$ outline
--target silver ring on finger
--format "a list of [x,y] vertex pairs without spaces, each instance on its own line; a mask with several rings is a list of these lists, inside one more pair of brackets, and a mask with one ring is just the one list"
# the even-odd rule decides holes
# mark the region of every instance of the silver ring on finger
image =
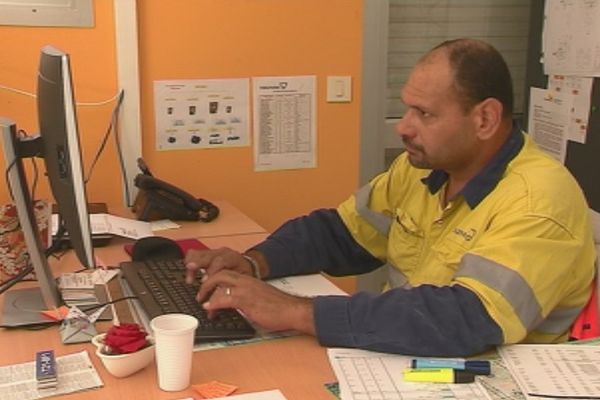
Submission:
[[232,291],[230,287],[226,287],[225,290],[225,295],[230,296],[231,296],[231,293]]

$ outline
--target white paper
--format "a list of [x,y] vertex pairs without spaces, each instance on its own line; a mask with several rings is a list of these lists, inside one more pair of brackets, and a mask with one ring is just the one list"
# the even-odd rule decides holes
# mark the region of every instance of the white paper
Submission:
[[600,398],[600,347],[591,345],[567,345],[553,344],[549,345],[512,345],[499,348],[499,353],[528,400],[539,399],[541,395],[547,398],[567,398],[571,397],[588,398]]
[[106,228],[106,233],[108,233],[133,239],[139,239],[145,237],[154,235],[151,229],[150,223],[127,218],[119,217],[107,214],[92,214],[94,222],[92,222],[93,225],[97,223],[99,232],[103,223]]
[[545,89],[531,87],[530,93],[529,122],[528,120],[529,133],[538,146],[563,163],[565,159],[566,151],[567,130],[569,125],[569,120],[570,104],[572,104],[572,95],[565,93],[557,95]]
[[[93,234],[110,234],[135,239],[139,239],[148,236],[154,236],[150,223],[133,219],[125,218],[103,213],[95,213],[90,215],[90,227]],[[52,225],[52,235],[56,234],[58,230],[58,223],[59,219],[57,214],[53,214],[51,219]]]
[[600,20],[600,0],[594,0],[576,1],[545,1],[545,16],[542,37],[543,62],[546,75],[555,74],[583,76],[600,76],[600,25],[596,22]]
[[593,82],[593,78],[587,77],[578,77],[558,75],[549,76],[548,89],[560,97],[564,93],[571,94],[572,103],[570,107],[569,116],[569,125],[567,131],[567,139],[580,143],[585,143],[586,139],[590,109],[591,95]]
[[38,391],[35,373],[35,361],[31,362],[0,367],[0,399],[7,400],[26,400],[43,398],[47,397],[64,395],[70,393],[87,390],[104,386],[90,359],[87,351],[82,351],[77,353],[56,357],[58,386],[54,389],[47,389]]
[[156,150],[191,149],[249,146],[249,78],[235,79],[184,80],[154,81],[154,88],[156,131]]
[[166,219],[162,219],[162,220],[151,221],[150,224],[152,232],[157,231],[172,229],[176,229],[181,227],[182,226],[170,220]]
[[76,290],[92,290],[96,284],[104,284],[108,282],[118,274],[118,270],[106,270],[98,268],[93,271],[92,273],[86,272],[62,273],[59,278],[59,287],[63,290],[69,289]]
[[214,400],[275,400],[287,400],[281,391],[277,389],[273,390],[265,391],[243,394],[235,395],[224,397],[214,398]]
[[351,349],[329,348],[328,353],[329,360],[339,382],[341,398],[343,400],[358,400],[375,398],[382,399],[423,400],[458,399],[470,400],[477,399],[490,399],[488,393],[478,382],[467,384],[422,383],[404,382],[402,371],[408,368],[413,357]]
[[313,297],[321,295],[347,295],[347,293],[342,290],[326,278],[320,274],[311,274],[309,275],[293,276],[275,279],[267,281],[273,286],[287,293],[294,295],[308,297]]
[[295,77],[269,77],[253,78],[254,138],[253,142],[255,171],[307,168],[316,168],[316,76],[297,76]]

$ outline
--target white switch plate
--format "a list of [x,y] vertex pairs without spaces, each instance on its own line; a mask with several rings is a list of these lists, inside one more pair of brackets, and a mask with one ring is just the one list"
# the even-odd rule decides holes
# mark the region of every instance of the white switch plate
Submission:
[[351,76],[327,76],[327,102],[351,102],[352,85]]

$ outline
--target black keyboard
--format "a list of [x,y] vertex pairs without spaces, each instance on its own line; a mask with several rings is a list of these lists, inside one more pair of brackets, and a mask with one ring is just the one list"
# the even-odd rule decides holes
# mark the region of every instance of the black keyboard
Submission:
[[235,309],[227,309],[218,311],[216,316],[209,320],[205,311],[195,298],[200,286],[200,276],[194,284],[186,284],[185,279],[185,267],[182,260],[160,260],[161,261],[125,262],[120,265],[123,277],[133,293],[137,297],[149,319],[168,313],[182,313],[191,315],[197,318],[199,323],[195,333],[195,342],[251,338],[257,333],[249,322]]

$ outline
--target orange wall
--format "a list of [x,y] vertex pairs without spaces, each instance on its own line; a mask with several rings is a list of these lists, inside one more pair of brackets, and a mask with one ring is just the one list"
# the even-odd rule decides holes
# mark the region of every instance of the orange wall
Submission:
[[[358,178],[359,101],[348,104],[329,104],[324,101],[326,75],[352,75],[355,83],[354,96],[358,99],[361,57],[362,2],[357,0],[259,0],[181,0],[169,3],[178,6],[169,8],[160,0],[145,0],[139,7],[141,83],[144,138],[143,154],[148,164],[162,178],[178,185],[199,196],[227,199],[268,229],[273,229],[286,219],[318,207],[334,206],[355,189]],[[178,79],[230,78],[275,75],[317,75],[318,117],[318,147],[317,168],[287,171],[253,172],[252,148],[193,150],[155,152],[152,81],[157,80]]]
[[[199,197],[228,200],[266,228],[272,230],[285,220],[318,207],[333,207],[356,188],[358,176],[359,114],[362,21],[362,0],[179,0],[173,1],[143,0],[138,2],[143,157],[155,175],[180,187]],[[155,151],[152,84],[153,80],[229,78],[278,75],[315,75],[317,79],[317,168],[285,171],[253,172],[252,147],[199,150]],[[71,53],[77,102],[97,101],[112,97],[117,92],[112,0],[95,0],[95,29],[0,27],[0,84],[34,92],[39,48],[46,43],[51,43]],[[112,137],[88,185],[88,199],[119,206],[122,197],[118,183],[119,171]],[[107,126],[112,105],[78,108],[85,162],[88,166]],[[0,90],[0,114],[16,120],[20,126],[32,131],[36,130],[35,101],[30,98]],[[326,75],[351,75],[353,79],[353,103],[325,103]],[[8,196],[3,184],[0,188],[0,201],[8,201]]]
[[[114,20],[112,2],[105,0],[95,1],[95,28],[64,28],[0,26],[0,84],[32,93],[36,90],[37,71],[40,48],[47,44],[51,44],[70,54],[74,89],[77,102],[98,102],[112,98],[117,93]],[[103,106],[77,106],[79,129],[86,173],[107,128],[114,102]],[[112,139],[95,169],[87,189],[90,201],[119,202],[113,178],[119,173]],[[18,127],[32,134],[37,132],[36,102],[34,98],[0,89],[0,115],[11,119],[16,122]],[[35,193],[40,197],[49,197],[45,179],[40,179],[40,184]],[[10,199],[4,181],[0,186],[0,201],[6,202]],[[0,155],[0,169],[5,170],[4,158]]]

